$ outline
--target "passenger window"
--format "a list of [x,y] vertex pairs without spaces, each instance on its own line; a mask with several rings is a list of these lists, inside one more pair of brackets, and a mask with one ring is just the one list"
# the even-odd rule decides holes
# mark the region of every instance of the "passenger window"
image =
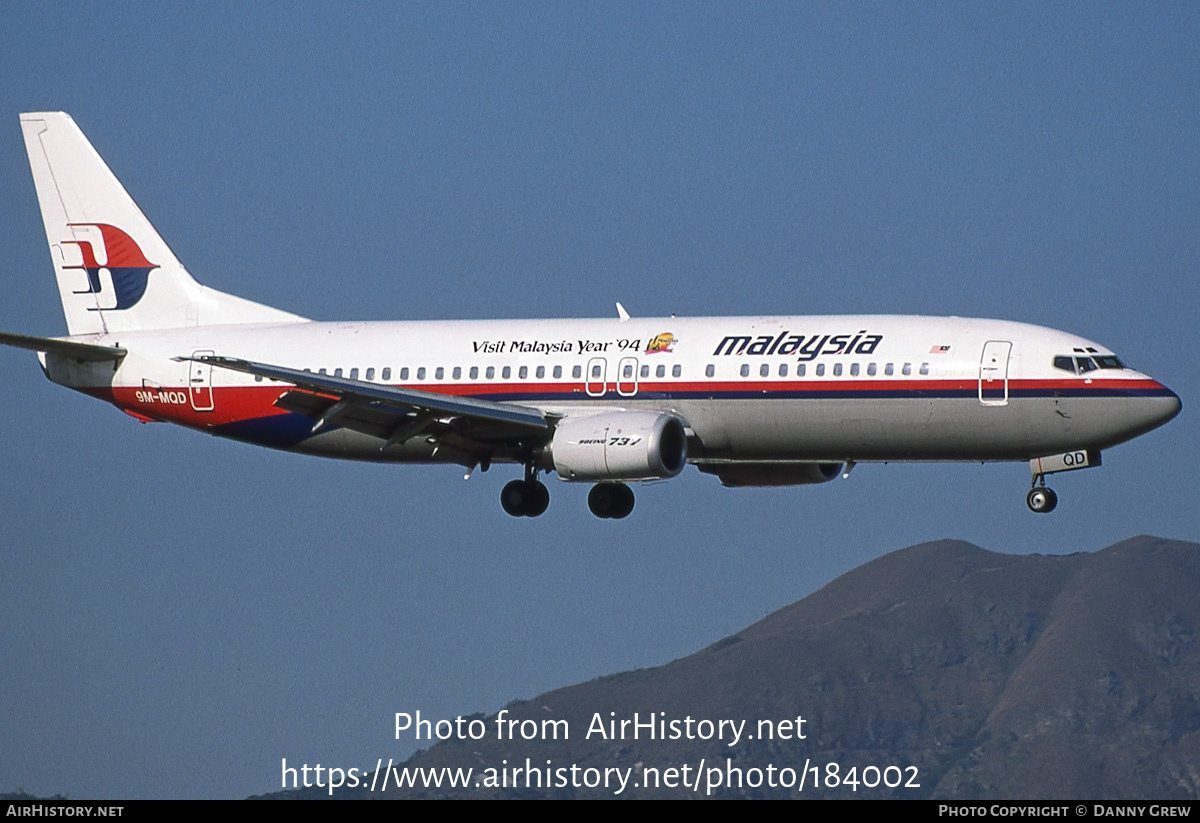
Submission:
[[321,368],[317,371],[321,374],[327,374],[326,368]]
[[768,377],[770,372],[769,364],[764,363],[760,367],[759,373],[761,377]]
[[877,364],[872,362],[868,364],[867,371],[867,376],[875,376],[877,373]]
[[592,379],[600,379],[602,371],[600,364],[595,364],[592,368]]
[[511,366],[503,366],[502,369],[502,378],[508,380],[511,376]]
[[788,366],[785,362],[779,365],[779,377],[786,377],[788,374]]
[[373,381],[375,377],[375,367],[369,367],[366,371],[366,380]]
[[672,368],[672,376],[677,378],[681,376],[681,365],[676,364]]
[[342,377],[343,375],[343,369],[339,367],[334,369],[334,376],[337,377]]
[[436,367],[435,372],[435,379],[440,380],[444,379],[444,367]]
[[356,380],[358,379],[359,371],[359,367],[353,367],[350,371],[349,378]]
[[919,371],[921,375],[928,375],[930,370],[928,361],[921,364]]
[[902,369],[902,374],[906,376],[911,375],[912,371],[911,367],[911,363],[904,363]]
[[835,363],[833,366],[833,376],[842,376],[842,363]]
[[528,374],[528,370],[527,366],[520,366],[518,370],[518,378],[523,380],[527,378]]
[[640,376],[644,379],[650,377],[650,367],[647,365],[642,365],[640,369]]
[[749,377],[749,364],[742,364],[740,368],[740,375],[743,377]]
[[495,373],[495,366],[488,366],[485,373],[486,379],[494,379]]
[[885,366],[885,375],[890,376],[894,374],[894,363],[887,363]]
[[410,375],[410,371],[408,367],[402,367],[400,371],[400,379],[407,381]]
[[799,377],[804,377],[806,374],[806,364],[802,363],[797,365],[796,376]]
[[713,364],[708,364],[705,371],[706,377],[710,378],[714,377],[715,372],[715,368]]
[[575,365],[572,370],[572,376],[575,380],[581,378],[582,374],[582,367],[578,365]]
[[257,374],[255,375],[254,376],[255,382],[261,382],[264,380],[263,379],[262,375]]
[[825,364],[821,363],[816,366],[815,372],[817,376],[824,376],[825,370]]
[[552,378],[558,379],[562,377],[562,369],[561,365],[557,365],[553,367]]
[[425,380],[426,374],[426,367],[418,367],[416,374],[417,380]]
[[454,367],[452,373],[452,379],[457,380],[461,379],[462,370],[461,367]]
[[666,369],[665,365],[661,364],[656,367],[656,377],[661,378],[666,377]]
[[479,370],[477,366],[472,366],[469,370],[469,379],[473,380],[477,379],[479,374]]
[[545,366],[538,366],[536,369],[535,375],[537,379],[543,379],[545,376]]
[[856,362],[850,365],[850,374],[853,376],[859,376],[859,364]]
[[387,381],[391,379],[391,367],[385,367],[382,372],[382,380]]

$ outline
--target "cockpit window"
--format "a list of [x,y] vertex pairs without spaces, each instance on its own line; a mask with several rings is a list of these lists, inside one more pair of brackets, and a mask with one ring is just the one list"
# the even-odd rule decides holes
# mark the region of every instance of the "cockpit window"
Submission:
[[1083,374],[1098,369],[1123,369],[1127,367],[1114,355],[1101,355],[1097,354],[1092,356],[1076,356],[1061,355],[1053,357],[1053,368],[1079,374]]

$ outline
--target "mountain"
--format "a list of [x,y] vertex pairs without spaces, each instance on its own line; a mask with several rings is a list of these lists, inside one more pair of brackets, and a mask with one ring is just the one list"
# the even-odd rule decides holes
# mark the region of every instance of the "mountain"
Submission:
[[[497,740],[496,714],[482,720],[483,739],[443,741],[409,759],[405,768],[472,768],[475,783],[491,768],[533,765],[543,788],[523,773],[506,787],[388,789],[384,797],[614,797],[614,787],[561,786],[556,768],[573,783],[611,769],[630,770],[624,797],[706,796],[707,790],[663,786],[664,769],[688,764],[692,771],[676,777],[694,783],[698,764],[721,770],[723,784],[712,797],[1195,798],[1200,791],[1200,597],[1200,545],[1140,536],[1096,552],[1064,556],[996,554],[963,542],[941,541],[905,548],[862,566],[740,632],[689,656],[656,668],[624,672],[507,705],[504,720],[566,720],[569,740]],[[644,726],[636,739],[586,734],[598,722],[635,718],[678,723],[681,739],[649,739]],[[814,787],[810,770],[804,790],[751,785],[755,769],[791,767],[796,782],[806,763],[818,766],[823,786]],[[699,720],[746,720],[740,740],[699,739]],[[757,722],[790,720],[778,727],[791,739],[766,739]],[[886,774],[897,788],[862,786],[863,778],[881,783],[885,766],[901,767]],[[742,785],[727,786],[728,769],[741,769]],[[824,784],[854,777],[857,787]],[[644,785],[656,767],[660,785]],[[341,796],[373,796],[360,788]]]

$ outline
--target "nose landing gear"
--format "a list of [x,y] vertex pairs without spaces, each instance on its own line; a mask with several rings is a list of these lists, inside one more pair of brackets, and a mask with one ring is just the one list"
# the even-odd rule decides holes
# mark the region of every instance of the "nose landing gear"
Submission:
[[1036,513],[1048,513],[1054,510],[1057,504],[1058,500],[1056,493],[1048,487],[1042,486],[1036,486],[1031,489],[1027,495],[1027,504],[1030,510]]
[[1048,513],[1054,510],[1058,501],[1057,495],[1050,489],[1045,486],[1045,478],[1047,474],[1101,466],[1102,460],[1099,449],[1088,448],[1080,448],[1073,451],[1031,459],[1028,464],[1032,477],[1032,487],[1027,496],[1027,504],[1030,510],[1036,513]]

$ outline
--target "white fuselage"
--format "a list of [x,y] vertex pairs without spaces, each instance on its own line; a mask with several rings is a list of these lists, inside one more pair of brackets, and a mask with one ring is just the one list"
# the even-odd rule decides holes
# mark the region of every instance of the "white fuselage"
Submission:
[[47,372],[53,380],[110,400],[138,417],[172,422],[255,443],[325,455],[372,460],[469,462],[451,449],[440,456],[420,438],[383,451],[379,439],[333,426],[311,435],[312,421],[273,406],[287,385],[176,358],[207,352],[394,386],[519,404],[567,417],[609,410],[653,410],[678,416],[688,428],[690,462],[946,460],[1021,460],[1078,448],[1106,448],[1164,423],[1179,410],[1179,400],[1169,389],[1145,375],[1117,365],[1079,373],[1054,366],[1055,357],[1114,358],[1109,350],[1080,337],[1046,328],[1006,321],[908,316],[795,316],[781,317],[324,323],[212,326],[89,337],[89,342],[123,346],[130,352],[116,368],[46,356]]

